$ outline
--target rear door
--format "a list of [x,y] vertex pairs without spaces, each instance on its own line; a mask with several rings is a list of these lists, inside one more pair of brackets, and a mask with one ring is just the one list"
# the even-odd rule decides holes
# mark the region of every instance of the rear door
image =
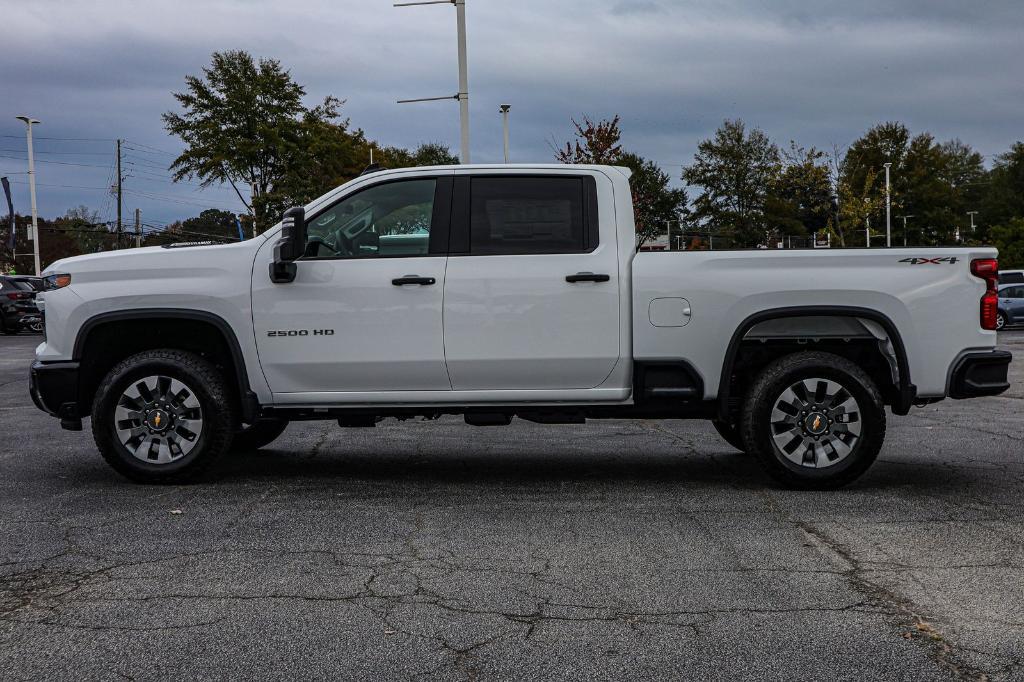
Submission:
[[597,387],[609,376],[619,357],[619,275],[614,215],[598,216],[597,177],[580,173],[512,174],[502,171],[488,173],[479,171],[457,171],[453,199],[452,230],[444,299],[444,335],[446,363],[453,390],[530,390],[587,389]]

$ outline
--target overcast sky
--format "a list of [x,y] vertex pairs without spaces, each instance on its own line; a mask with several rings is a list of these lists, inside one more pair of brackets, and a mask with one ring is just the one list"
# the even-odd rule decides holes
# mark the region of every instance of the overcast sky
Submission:
[[[777,0],[467,0],[472,153],[474,162],[501,161],[500,103],[511,103],[513,162],[551,161],[551,141],[569,139],[571,117],[621,114],[625,146],[657,162],[676,179],[697,145],[726,118],[742,118],[784,145],[791,139],[818,147],[845,146],[876,122],[901,119],[916,133],[927,129],[941,139],[960,137],[990,159],[1024,137],[1024,40],[1024,2],[1017,0],[968,2],[945,0]],[[159,114],[176,106],[170,92],[182,89],[184,75],[199,73],[213,50],[241,49],[280,60],[307,89],[309,105],[331,93],[347,101],[342,112],[372,137],[392,146],[439,140],[458,151],[458,121],[455,101],[397,106],[395,99],[453,94],[457,89],[454,8],[442,5],[395,9],[384,0],[134,0],[4,2],[0,23],[4,43],[0,71],[0,172],[12,178],[16,211],[28,213],[24,128],[13,116],[26,113],[44,121],[35,131],[40,214],[49,218],[84,203],[112,219],[114,205],[107,193],[115,138],[127,139],[125,215],[141,207],[145,223],[192,216],[207,206],[241,210],[231,191],[170,184],[165,168],[180,144],[164,133]]]

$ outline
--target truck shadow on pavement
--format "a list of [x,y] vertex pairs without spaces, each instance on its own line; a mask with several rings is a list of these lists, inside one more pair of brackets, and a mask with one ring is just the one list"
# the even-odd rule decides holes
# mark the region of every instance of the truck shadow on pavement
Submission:
[[[256,480],[292,482],[315,480],[358,483],[473,486],[553,486],[569,483],[591,484],[616,482],[651,487],[688,484],[747,489],[780,489],[779,485],[766,475],[752,457],[723,447],[721,452],[707,451],[657,454],[586,455],[570,452],[554,452],[532,455],[514,449],[476,453],[414,452],[365,455],[361,454],[335,453],[312,456],[268,449],[230,454],[199,483],[226,484]],[[902,488],[926,494],[931,490],[947,495],[959,488],[968,489],[974,482],[967,472],[928,463],[891,463],[878,462],[860,479],[842,490],[885,490]]]

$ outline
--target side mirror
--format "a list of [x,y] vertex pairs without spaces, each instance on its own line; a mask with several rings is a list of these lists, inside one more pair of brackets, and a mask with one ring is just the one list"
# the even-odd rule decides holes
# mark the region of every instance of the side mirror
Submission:
[[295,279],[297,268],[294,261],[301,257],[305,248],[306,236],[306,226],[303,206],[286,210],[283,216],[281,237],[274,246],[274,259],[270,266],[270,280],[276,283],[286,283],[291,282]]

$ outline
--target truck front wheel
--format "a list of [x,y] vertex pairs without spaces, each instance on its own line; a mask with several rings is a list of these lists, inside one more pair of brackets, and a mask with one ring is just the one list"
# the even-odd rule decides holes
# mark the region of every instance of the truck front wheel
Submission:
[[841,487],[859,477],[876,459],[884,440],[886,425],[885,409],[879,391],[870,377],[856,365],[843,357],[823,352],[802,352],[783,357],[770,364],[761,372],[748,393],[740,422],[741,434],[749,452],[754,454],[770,475],[789,487],[828,489]]
[[235,425],[233,403],[221,372],[209,362],[196,354],[172,349],[162,349],[138,353],[117,364],[106,376],[97,391],[92,407],[92,429],[95,442],[106,461],[122,475],[139,482],[179,482],[195,477],[207,468],[230,447]]

